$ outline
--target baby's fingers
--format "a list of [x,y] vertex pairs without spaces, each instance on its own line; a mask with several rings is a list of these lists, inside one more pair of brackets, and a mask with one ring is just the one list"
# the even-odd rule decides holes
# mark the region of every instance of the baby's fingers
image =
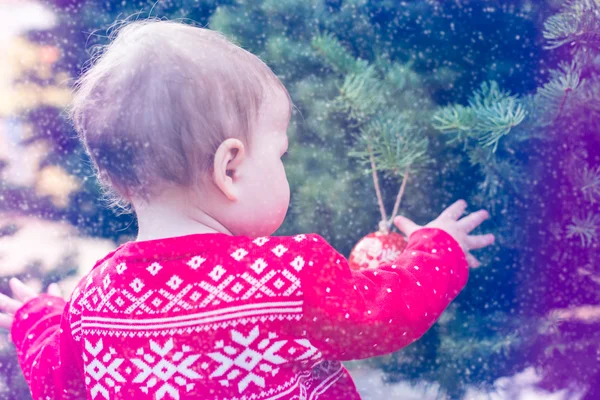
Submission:
[[469,267],[473,268],[477,268],[481,266],[481,264],[472,254],[467,252],[466,255],[466,259],[468,263]]
[[457,201],[448,207],[441,213],[439,218],[447,218],[455,221],[463,214],[466,209],[467,205],[466,201],[461,199]]
[[23,303],[24,303],[36,297],[37,295],[36,291],[27,286],[19,280],[15,278],[12,278],[9,283],[12,290],[15,298]]
[[9,314],[13,314],[21,307],[22,303],[9,297],[5,295],[0,293],[0,311],[5,312]]
[[0,314],[0,328],[2,328],[10,330],[12,326],[13,322],[13,317],[10,315],[4,314]]
[[495,239],[494,234],[488,234],[484,235],[470,235],[466,237],[465,241],[468,249],[480,249],[488,246],[494,243]]
[[403,216],[398,216],[394,218],[393,222],[398,229],[407,237],[410,237],[413,232],[422,227],[415,223],[411,220]]
[[489,213],[485,210],[480,210],[470,214],[463,218],[458,221],[458,225],[467,233],[471,232],[476,228],[488,218],[489,218]]

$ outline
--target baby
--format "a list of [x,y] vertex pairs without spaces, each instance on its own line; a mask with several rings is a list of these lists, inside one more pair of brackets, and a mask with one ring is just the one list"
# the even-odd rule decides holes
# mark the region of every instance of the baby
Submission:
[[116,205],[131,205],[138,219],[139,231],[136,242],[126,242],[97,262],[65,303],[52,286],[48,294],[38,295],[16,279],[10,280],[15,299],[0,296],[0,325],[10,328],[21,366],[35,399],[239,399],[360,399],[355,386],[341,361],[367,358],[396,351],[422,337],[466,284],[469,266],[479,264],[468,251],[492,244],[493,235],[468,235],[489,216],[482,210],[460,219],[467,206],[461,199],[424,228],[401,216],[393,223],[409,238],[406,250],[394,262],[358,272],[350,270],[347,260],[318,235],[271,236],[282,223],[289,204],[290,191],[282,160],[288,146],[287,130],[292,107],[289,94],[273,72],[259,58],[237,46],[215,31],[168,21],[145,20],[126,24],[77,83],[70,114],[108,197]]

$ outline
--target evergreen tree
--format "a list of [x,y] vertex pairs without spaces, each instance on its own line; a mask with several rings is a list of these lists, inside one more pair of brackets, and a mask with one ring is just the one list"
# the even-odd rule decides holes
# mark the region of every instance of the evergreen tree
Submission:
[[[560,387],[571,381],[583,385],[598,379],[597,319],[583,319],[569,307],[598,306],[598,205],[600,201],[599,114],[598,44],[599,4],[597,0],[570,1],[557,12],[555,2],[499,1],[421,1],[311,0],[145,1],[129,3],[60,0],[58,28],[29,36],[38,43],[59,45],[63,53],[53,68],[76,78],[96,45],[105,43],[113,20],[124,17],[143,18],[151,8],[153,16],[188,19],[221,31],[267,62],[284,82],[297,106],[288,132],[291,143],[286,168],[293,194],[289,215],[278,234],[318,231],[346,256],[356,241],[377,228],[382,218],[372,178],[374,169],[383,173],[379,182],[383,209],[396,210],[423,224],[434,218],[447,205],[462,196],[473,208],[487,208],[493,217],[484,230],[495,233],[498,245],[479,254],[484,267],[473,271],[465,291],[422,339],[397,353],[367,361],[384,370],[388,379],[438,382],[451,398],[460,398],[467,384],[491,385],[496,378],[520,371],[533,360],[545,370],[549,386]],[[58,165],[82,184],[71,196],[68,207],[60,207],[27,187],[0,187],[2,211],[34,213],[42,218],[67,220],[88,235],[111,237],[119,242],[131,238],[137,226],[130,215],[117,216],[103,208],[91,168],[58,106],[32,109],[28,117],[35,131],[29,142],[44,141],[51,147],[44,165]],[[542,54],[534,39],[544,20],[543,32],[550,71],[546,74],[541,65]],[[399,203],[401,182],[405,190]]]

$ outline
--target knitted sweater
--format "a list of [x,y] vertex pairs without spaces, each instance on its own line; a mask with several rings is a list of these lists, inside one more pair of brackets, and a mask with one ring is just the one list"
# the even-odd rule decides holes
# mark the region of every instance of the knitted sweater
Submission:
[[467,282],[468,270],[464,252],[450,235],[439,229],[423,228],[412,235],[404,252],[392,263],[368,270],[352,271],[344,257],[317,234],[254,238],[216,233],[191,235],[123,244],[98,262],[76,288],[67,302],[57,297],[42,295],[28,302],[16,313],[12,333],[21,366],[35,400],[57,399],[208,399],[255,400],[278,399],[360,399],[355,386],[341,361],[371,357],[396,351],[420,338],[432,325]]

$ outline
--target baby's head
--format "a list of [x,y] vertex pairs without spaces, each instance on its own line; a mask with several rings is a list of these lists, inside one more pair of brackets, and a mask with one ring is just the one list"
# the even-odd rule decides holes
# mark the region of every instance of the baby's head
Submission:
[[200,209],[235,235],[261,236],[271,234],[281,225],[289,204],[289,187],[281,159],[288,146],[286,132],[292,109],[292,102],[286,89],[269,67],[256,56],[235,45],[218,32],[171,21],[145,20],[124,24],[77,82],[69,115],[93,163],[106,199],[116,208],[139,210],[157,204],[191,214]]

